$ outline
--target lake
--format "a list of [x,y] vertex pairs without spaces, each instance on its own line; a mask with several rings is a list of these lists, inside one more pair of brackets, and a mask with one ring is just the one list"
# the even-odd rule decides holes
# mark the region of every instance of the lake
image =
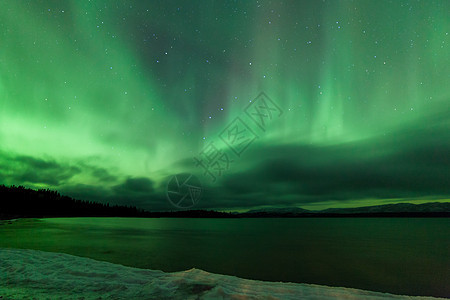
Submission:
[[196,268],[210,272],[260,280],[307,283],[354,288],[408,295],[450,296],[450,219],[442,218],[301,218],[227,219],[180,219],[172,218],[150,219],[126,218],[55,218],[51,219],[23,219],[10,223],[3,221],[0,226],[0,247],[26,248],[65,253],[136,267],[170,272]]

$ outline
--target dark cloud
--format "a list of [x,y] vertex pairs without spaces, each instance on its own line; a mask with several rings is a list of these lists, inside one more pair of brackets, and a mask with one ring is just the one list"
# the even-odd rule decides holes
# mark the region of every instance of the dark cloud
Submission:
[[138,177],[140,178],[128,178],[122,183],[113,187],[113,190],[120,194],[151,194],[154,190],[154,185],[153,181],[148,178],[142,177]]
[[113,183],[118,181],[118,178],[107,169],[94,165],[88,161],[78,160],[71,162],[62,162],[51,159],[22,155],[15,155],[0,151],[0,183],[23,185],[45,184],[46,185],[59,188],[65,185],[76,175],[82,174],[96,179],[96,183]]
[[129,205],[148,210],[166,210],[171,209],[166,197],[165,190],[155,184],[151,179],[144,177],[136,177],[134,178],[130,177],[125,179],[122,183],[112,187],[110,195],[106,200],[110,203],[124,205]]
[[93,201],[103,203],[108,203],[108,199],[111,195],[111,191],[105,187],[95,185],[81,184],[75,184],[73,185],[67,185],[60,188],[60,192],[63,194],[71,197],[77,199],[89,201]]
[[396,198],[445,197],[450,196],[449,172],[450,168],[450,137],[445,126],[434,126],[430,128],[409,128],[382,136],[351,143],[325,146],[293,145],[255,147],[251,149],[253,155],[259,158],[259,162],[252,168],[233,173],[225,174],[219,184],[204,193],[208,198],[200,204],[209,208],[251,207],[261,205],[283,205],[332,201],[336,200],[341,201],[372,198],[377,199]]
[[[201,176],[201,170],[195,168],[191,158],[179,161],[177,166],[196,173],[203,183],[204,187],[203,196],[195,208],[216,209],[225,209],[248,208],[259,206],[285,206],[352,201],[363,199],[379,199],[381,203],[386,199],[444,199],[450,196],[449,170],[450,166],[450,136],[447,119],[439,115],[428,120],[428,126],[422,127],[423,120],[412,123],[397,131],[353,142],[330,145],[305,145],[295,144],[279,145],[255,144],[221,176],[216,184],[209,184],[207,177]],[[11,155],[0,151],[0,183],[9,182],[16,183],[47,184],[74,198],[105,203],[135,206],[149,210],[174,210],[167,200],[165,186],[170,176],[158,184],[148,177],[118,177],[109,170],[95,166],[91,160],[62,163],[53,160],[21,155]],[[88,184],[72,184],[70,180],[77,175],[98,179]]]
[[117,177],[110,174],[110,172],[105,169],[96,167],[92,169],[92,175],[100,181],[103,182],[113,182],[117,180]]
[[53,160],[21,155],[11,155],[4,152],[0,152],[0,164],[1,162],[0,177],[3,182],[19,184],[45,184],[57,187],[82,171],[79,167],[66,164],[61,164]]
[[98,183],[113,183],[118,181],[119,179],[108,170],[104,168],[93,165],[92,162],[86,161],[82,161],[82,160],[76,162],[77,166],[83,170],[86,174],[88,174],[94,178],[95,178]]
[[[23,185],[31,187],[41,186],[42,184],[47,185],[52,189],[56,189],[63,194],[78,199],[105,203],[135,206],[150,210],[165,210],[170,209],[170,207],[164,193],[164,189],[156,185],[151,179],[144,177],[132,177],[120,178],[114,175],[108,170],[94,165],[88,160],[79,160],[72,163],[62,163],[54,160],[22,155],[15,155],[0,151],[0,184],[10,184]],[[76,175],[86,176],[97,179],[88,184],[79,184],[71,183],[71,179]]]
[[169,203],[165,196],[165,192],[157,190],[154,186],[154,183],[149,178],[141,177],[136,178],[126,178],[120,184],[114,185],[111,187],[103,187],[95,185],[78,184],[62,187],[61,192],[74,198],[105,203],[109,203],[113,205],[124,205],[135,206],[142,209],[151,210],[166,210],[170,209]]
[[33,168],[40,171],[44,170],[55,169],[59,167],[59,166],[56,162],[52,161],[46,161],[42,159],[38,159],[33,157],[19,155],[14,158],[14,161],[17,162],[21,163],[28,166],[28,167]]

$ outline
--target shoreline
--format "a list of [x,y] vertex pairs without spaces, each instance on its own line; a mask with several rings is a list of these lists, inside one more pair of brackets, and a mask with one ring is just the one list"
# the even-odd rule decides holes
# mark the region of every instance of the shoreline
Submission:
[[342,287],[334,287],[312,284],[281,282],[274,282],[245,279],[233,276],[211,273],[194,268],[184,271],[170,273],[156,270],[135,268],[62,253],[45,252],[38,250],[6,248],[0,248],[0,258],[2,262],[0,276],[6,276],[6,285],[0,287],[0,294],[13,299],[27,298],[31,295],[35,297],[57,297],[63,299],[70,299],[75,295],[89,299],[98,299],[98,297],[125,299],[132,297],[148,297],[178,299],[212,299],[216,298],[237,299],[313,299],[334,299],[338,298],[359,299],[446,299],[428,296],[409,296]]

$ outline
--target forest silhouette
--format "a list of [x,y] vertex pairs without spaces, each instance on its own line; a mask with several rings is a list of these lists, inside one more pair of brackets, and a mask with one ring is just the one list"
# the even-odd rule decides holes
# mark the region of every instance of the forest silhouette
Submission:
[[216,218],[225,217],[233,217],[233,214],[220,212],[204,210],[175,211],[161,212],[151,212],[140,209],[133,206],[127,206],[113,205],[74,199],[70,197],[62,195],[59,192],[47,189],[34,190],[21,186],[10,186],[0,185],[0,219],[26,218],[65,217],[195,217],[212,217]]
[[122,217],[139,216],[143,211],[131,206],[122,206],[116,205],[112,206],[105,204],[88,201],[77,200],[70,197],[61,195],[57,192],[52,190],[46,189],[33,190],[22,186],[14,186],[8,187],[4,185],[0,185],[0,218],[21,217],[64,217],[81,216],[85,217],[92,216],[113,216]]

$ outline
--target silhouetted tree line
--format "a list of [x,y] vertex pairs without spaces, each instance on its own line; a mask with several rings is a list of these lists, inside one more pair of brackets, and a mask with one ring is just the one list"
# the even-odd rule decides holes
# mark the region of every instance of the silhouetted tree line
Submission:
[[219,218],[234,217],[234,214],[214,211],[202,210],[173,211],[163,212],[150,212],[131,206],[124,206],[104,204],[90,201],[77,200],[70,197],[61,195],[57,192],[52,190],[46,189],[33,190],[22,186],[14,186],[8,187],[4,185],[0,185],[0,219],[6,219],[24,217],[36,217],[40,218],[47,217],[157,217],[180,217],[203,218]]
[[0,185],[0,218],[21,217],[61,217],[84,216],[103,216],[132,217],[140,216],[144,212],[135,207],[104,204],[90,201],[86,201],[76,200],[70,197],[60,195],[58,192],[47,189],[43,189],[35,190],[26,188],[22,186],[14,186],[8,187],[4,185]]

